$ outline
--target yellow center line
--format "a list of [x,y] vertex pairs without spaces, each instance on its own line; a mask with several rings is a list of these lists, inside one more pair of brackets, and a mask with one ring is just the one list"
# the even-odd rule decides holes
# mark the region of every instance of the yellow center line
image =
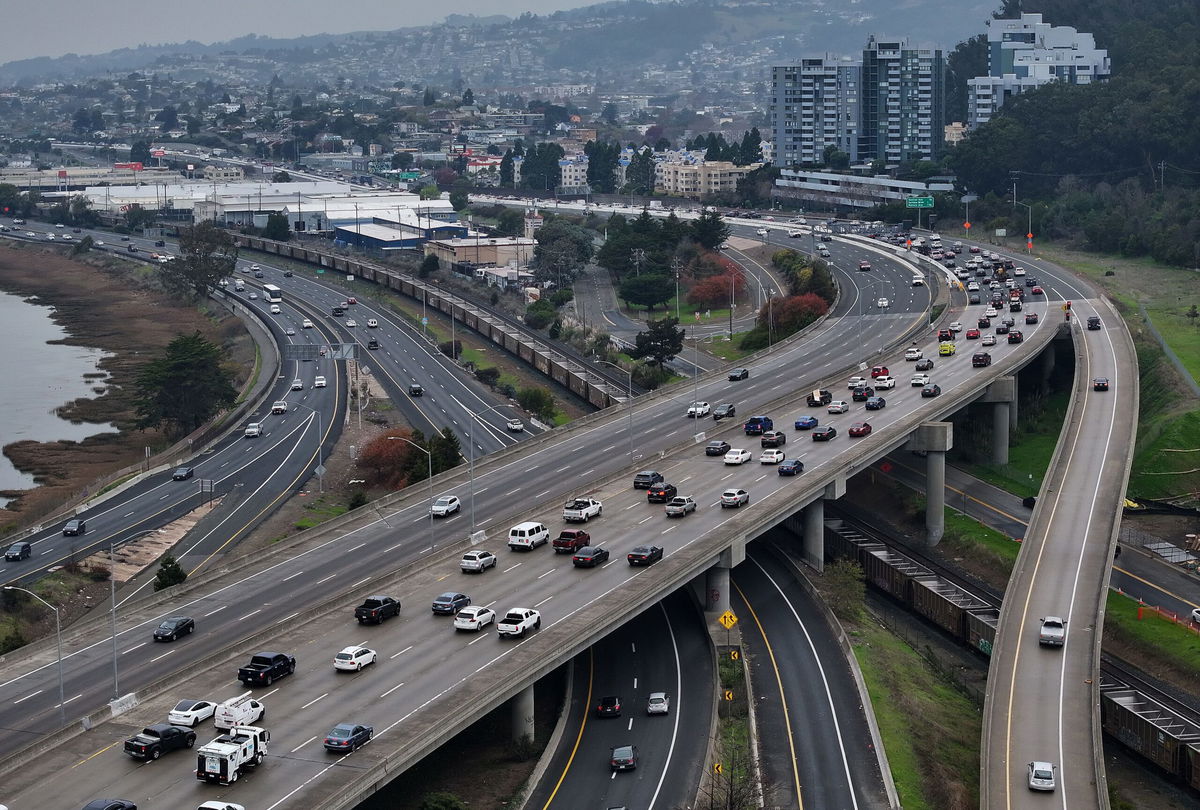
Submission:
[[553,790],[542,809],[547,810],[551,805],[567,775],[580,745],[590,711],[593,682],[593,660],[592,649],[589,647],[589,662],[587,695],[584,703],[582,720],[576,740],[562,773],[557,781]]
[[121,741],[114,742],[102,748],[71,766],[72,769],[86,763],[97,756],[105,752],[118,744]]
[[736,583],[731,583],[745,605],[761,635],[773,669],[780,696],[781,704],[783,710],[795,785],[797,806],[803,809],[803,802],[800,781],[797,764],[797,758],[789,712],[780,672],[772,647],[757,615],[744,593]]

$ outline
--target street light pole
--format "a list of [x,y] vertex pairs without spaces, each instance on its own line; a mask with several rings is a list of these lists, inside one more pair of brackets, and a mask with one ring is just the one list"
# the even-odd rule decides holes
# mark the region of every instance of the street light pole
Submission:
[[114,701],[120,697],[118,674],[118,664],[116,618],[115,564],[115,540],[110,545],[110,582],[111,604],[112,639],[114,694]]
[[54,612],[54,635],[59,645],[59,725],[63,726],[67,725],[67,706],[62,687],[62,623],[59,617],[59,609],[30,590],[13,586],[5,586],[4,590],[19,590],[20,593],[27,594],[48,607]]
[[435,548],[434,535],[434,527],[432,505],[433,505],[432,460],[432,453],[414,442],[402,436],[388,436],[387,440],[400,440],[419,450],[427,455],[428,469],[428,503],[429,539],[430,549],[431,551]]
[[512,406],[506,403],[499,403],[477,413],[472,413],[471,425],[469,435],[469,442],[470,446],[469,459],[470,505],[471,535],[473,536],[476,530],[475,511],[474,455],[474,435],[475,423],[482,415],[501,408],[511,408]]

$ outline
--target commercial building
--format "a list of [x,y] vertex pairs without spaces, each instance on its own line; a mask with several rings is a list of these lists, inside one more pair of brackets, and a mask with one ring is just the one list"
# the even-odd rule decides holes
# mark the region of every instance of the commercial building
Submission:
[[755,163],[745,166],[737,166],[728,161],[706,161],[701,158],[693,162],[678,162],[662,161],[655,165],[655,193],[701,199],[711,195],[736,191],[737,182],[756,169],[761,167],[762,163]]
[[806,58],[794,65],[772,67],[772,94],[769,111],[772,123],[772,140],[775,145],[775,155],[780,165],[823,164],[826,147],[832,146],[849,155],[852,163],[859,162],[860,99],[862,64],[858,59],[826,56],[822,58]]
[[1012,97],[1034,87],[1057,81],[1072,84],[1087,84],[1108,79],[1111,74],[1111,63],[1106,49],[1097,49],[1092,34],[1078,32],[1074,27],[1053,26],[1043,21],[1041,13],[1023,13],[1019,19],[994,19],[988,21],[988,75],[968,79],[968,128],[973,129],[985,123]]
[[923,181],[902,181],[887,176],[871,177],[796,169],[782,169],[780,178],[776,179],[774,196],[801,202],[822,208],[863,209],[886,203],[904,202],[905,198],[954,191],[953,182]]

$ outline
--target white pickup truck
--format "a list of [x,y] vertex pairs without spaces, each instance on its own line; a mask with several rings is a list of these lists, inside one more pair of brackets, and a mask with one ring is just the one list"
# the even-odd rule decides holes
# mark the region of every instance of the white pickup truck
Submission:
[[266,743],[270,740],[270,731],[254,726],[239,726],[197,749],[197,780],[225,785],[235,782],[242,773],[263,763],[267,753]]
[[503,619],[498,622],[496,626],[498,635],[500,638],[525,636],[529,630],[540,628],[540,614],[537,610],[526,608],[511,608],[506,613]]
[[564,522],[587,522],[593,517],[599,517],[602,513],[602,501],[590,498],[575,498],[566,502],[562,515]]
[[1043,646],[1063,646],[1065,642],[1066,629],[1064,620],[1058,617],[1052,616],[1047,616],[1042,619],[1039,635],[1039,644]]

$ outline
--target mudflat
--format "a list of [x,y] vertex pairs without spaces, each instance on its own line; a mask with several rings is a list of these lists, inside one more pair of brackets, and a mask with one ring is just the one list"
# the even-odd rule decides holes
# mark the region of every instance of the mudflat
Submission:
[[2,448],[15,467],[34,476],[37,488],[2,494],[16,499],[0,512],[0,533],[27,524],[90,487],[98,478],[141,460],[148,445],[152,454],[170,445],[171,439],[153,430],[139,431],[135,426],[134,385],[139,369],[178,335],[199,331],[226,350],[239,387],[254,366],[254,347],[241,322],[221,309],[208,310],[174,301],[156,287],[154,267],[98,253],[75,257],[52,247],[0,244],[0,289],[55,307],[54,320],[68,332],[61,343],[102,349],[110,354],[99,364],[110,377],[98,396],[80,398],[57,407],[58,415],[73,422],[111,423],[121,432],[90,437],[82,441],[14,442]]

